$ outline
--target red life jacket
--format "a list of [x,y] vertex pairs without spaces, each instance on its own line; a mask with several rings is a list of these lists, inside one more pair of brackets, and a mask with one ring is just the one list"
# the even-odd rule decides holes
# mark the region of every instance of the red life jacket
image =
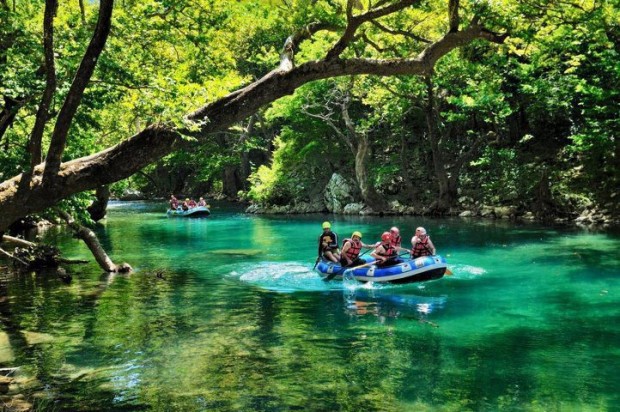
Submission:
[[402,242],[402,238],[399,234],[395,239],[392,237],[391,236],[390,242],[391,246],[396,247],[400,247]]
[[396,249],[390,244],[392,243],[388,243],[386,244],[382,244],[383,247],[385,251],[386,252],[382,253],[377,252],[378,255],[387,257],[389,259],[394,257],[397,253]]
[[355,241],[351,239],[344,239],[343,244],[343,248],[346,243],[346,242],[350,242],[351,246],[349,248],[345,253],[348,258],[352,261],[356,259],[358,256],[361,250],[362,246],[361,241]]
[[430,238],[428,235],[423,242],[421,239],[420,241],[416,243],[412,251],[412,257],[431,256],[432,254],[431,250],[430,249],[427,245]]

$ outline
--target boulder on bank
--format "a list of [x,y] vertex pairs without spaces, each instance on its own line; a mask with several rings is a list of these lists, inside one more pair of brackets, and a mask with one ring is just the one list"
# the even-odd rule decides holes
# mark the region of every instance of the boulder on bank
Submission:
[[349,203],[344,207],[343,212],[346,215],[357,215],[361,213],[365,206],[363,203]]
[[316,201],[304,202],[299,202],[294,205],[274,205],[252,204],[246,208],[245,213],[254,214],[295,214],[318,213],[326,212],[325,206],[321,200],[314,200]]
[[128,188],[124,190],[119,198],[119,200],[126,201],[145,200],[146,196],[141,192],[140,191],[135,189]]

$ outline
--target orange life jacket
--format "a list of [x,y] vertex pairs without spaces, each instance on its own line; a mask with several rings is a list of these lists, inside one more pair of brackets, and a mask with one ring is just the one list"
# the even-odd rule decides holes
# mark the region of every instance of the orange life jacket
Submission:
[[428,235],[423,241],[421,240],[414,245],[412,252],[412,257],[431,256],[432,254],[431,250],[430,249],[427,245],[430,238]]
[[361,241],[356,241],[346,238],[348,239],[344,239],[343,244],[343,249],[346,242],[350,242],[351,246],[349,248],[345,253],[350,260],[352,261],[356,259],[361,251],[362,245]]

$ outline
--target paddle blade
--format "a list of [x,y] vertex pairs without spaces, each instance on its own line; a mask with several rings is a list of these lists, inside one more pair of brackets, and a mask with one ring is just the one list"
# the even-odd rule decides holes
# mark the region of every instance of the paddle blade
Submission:
[[348,269],[352,271],[353,270],[366,267],[373,265],[378,262],[375,259],[374,261],[368,262],[365,264],[353,267]]
[[452,274],[453,276],[453,272],[450,269],[446,268],[445,275],[451,276]]
[[323,277],[323,281],[327,282],[330,281],[337,276],[337,273],[331,273],[333,274],[328,274],[324,279]]

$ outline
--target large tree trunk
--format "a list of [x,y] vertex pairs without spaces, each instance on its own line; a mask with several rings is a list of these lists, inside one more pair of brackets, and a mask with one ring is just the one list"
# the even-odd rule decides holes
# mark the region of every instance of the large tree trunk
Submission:
[[[19,101],[6,96],[4,96],[4,105],[0,114],[0,142],[2,141],[5,134],[9,127],[11,127],[15,119],[17,113],[20,107],[24,104],[23,101]],[[5,142],[5,150],[8,150],[8,138]]]
[[56,81],[53,34],[53,22],[58,6],[57,0],[46,0],[46,4],[44,22],[44,49],[45,61],[46,83],[45,89],[39,106],[35,120],[35,124],[32,130],[29,142],[30,166],[31,171],[42,159],[42,139],[45,126],[49,119],[49,110],[56,87]]
[[351,96],[350,91],[353,86],[353,82],[351,82],[351,87],[345,92],[344,99],[341,105],[341,112],[346,128],[346,134],[342,136],[355,157],[355,163],[354,167],[357,182],[364,203],[369,206],[374,210],[383,210],[386,206],[386,202],[376,191],[373,185],[369,183],[367,167],[370,148],[370,143],[367,132],[359,132],[349,114],[349,108],[351,101]]
[[340,59],[340,53],[361,23],[402,9],[413,2],[404,1],[354,17],[340,41],[328,53],[325,59],[309,62],[287,70],[278,68],[255,82],[197,110],[186,117],[189,121],[201,122],[200,131],[176,130],[160,125],[152,125],[120,144],[89,156],[61,163],[61,159],[66,143],[67,132],[98,57],[98,53],[102,50],[110,28],[111,0],[101,0],[99,21],[94,35],[56,122],[46,162],[38,165],[31,171],[14,177],[0,184],[0,232],[4,230],[14,221],[27,214],[44,210],[70,195],[111,183],[130,176],[145,166],[182,147],[184,143],[181,134],[203,139],[209,138],[214,132],[221,131],[255,113],[259,108],[295,91],[301,85],[316,80],[339,76],[365,74],[385,76],[398,75],[423,75],[428,73],[438,59],[455,48],[465,45],[476,39],[485,39],[501,43],[507,36],[498,36],[486,30],[475,21],[465,30],[447,34],[436,42],[430,45],[416,58],[391,60],[351,59]]
[[432,213],[443,214],[449,210],[456,198],[457,188],[455,176],[449,177],[440,144],[441,132],[437,127],[439,119],[436,114],[436,105],[432,79],[430,75],[426,77],[427,95],[427,102],[425,112],[429,140],[432,153],[432,159],[435,175],[437,179],[439,190],[438,196],[429,209]]
[[[63,153],[66,147],[68,133],[87,86],[95,69],[99,57],[106,43],[111,27],[111,20],[114,0],[100,0],[99,15],[95,30],[72,83],[58,115],[51,137],[51,141],[45,162],[44,175],[43,179],[46,184],[54,185],[54,179],[60,168]],[[53,7],[55,0],[46,0],[46,7]]]
[[370,148],[370,143],[368,137],[365,133],[358,133],[357,145],[355,155],[355,169],[356,179],[358,183],[362,198],[365,204],[377,211],[385,209],[387,204],[384,198],[379,195],[372,184],[368,181],[368,160]]
[[408,145],[404,133],[401,133],[400,161],[401,173],[404,181],[405,189],[406,199],[412,202],[416,200],[417,196],[417,187],[413,184],[413,180],[409,171],[411,161],[407,155],[407,149]]
[[241,180],[239,174],[239,170],[236,165],[226,165],[222,173],[222,182],[223,186],[222,190],[224,195],[231,199],[237,199],[239,190],[242,188]]
[[250,176],[251,171],[251,167],[249,155],[249,150],[244,149],[245,144],[251,137],[253,133],[255,124],[257,119],[257,115],[253,114],[250,118],[248,122],[247,126],[243,131],[240,140],[240,144],[242,148],[240,156],[240,164],[239,177],[241,181],[241,188],[245,190],[248,177]]
[[97,188],[95,194],[96,198],[94,202],[87,208],[88,214],[89,212],[91,218],[96,222],[102,219],[106,216],[107,207],[110,196],[110,190],[108,185],[104,185]]
[[425,111],[430,144],[432,152],[433,164],[434,170],[438,183],[439,192],[436,201],[431,204],[428,209],[430,213],[439,214],[445,214],[453,207],[456,202],[458,197],[459,179],[461,172],[465,165],[469,162],[478,154],[479,148],[483,143],[488,142],[497,137],[494,132],[488,132],[484,136],[479,135],[472,141],[469,144],[468,150],[464,150],[459,153],[449,154],[450,158],[450,166],[446,160],[442,145],[442,141],[448,140],[448,133],[443,129],[437,128],[439,124],[443,123],[440,112],[437,107],[438,103],[435,97],[431,75],[426,77],[428,99]]

